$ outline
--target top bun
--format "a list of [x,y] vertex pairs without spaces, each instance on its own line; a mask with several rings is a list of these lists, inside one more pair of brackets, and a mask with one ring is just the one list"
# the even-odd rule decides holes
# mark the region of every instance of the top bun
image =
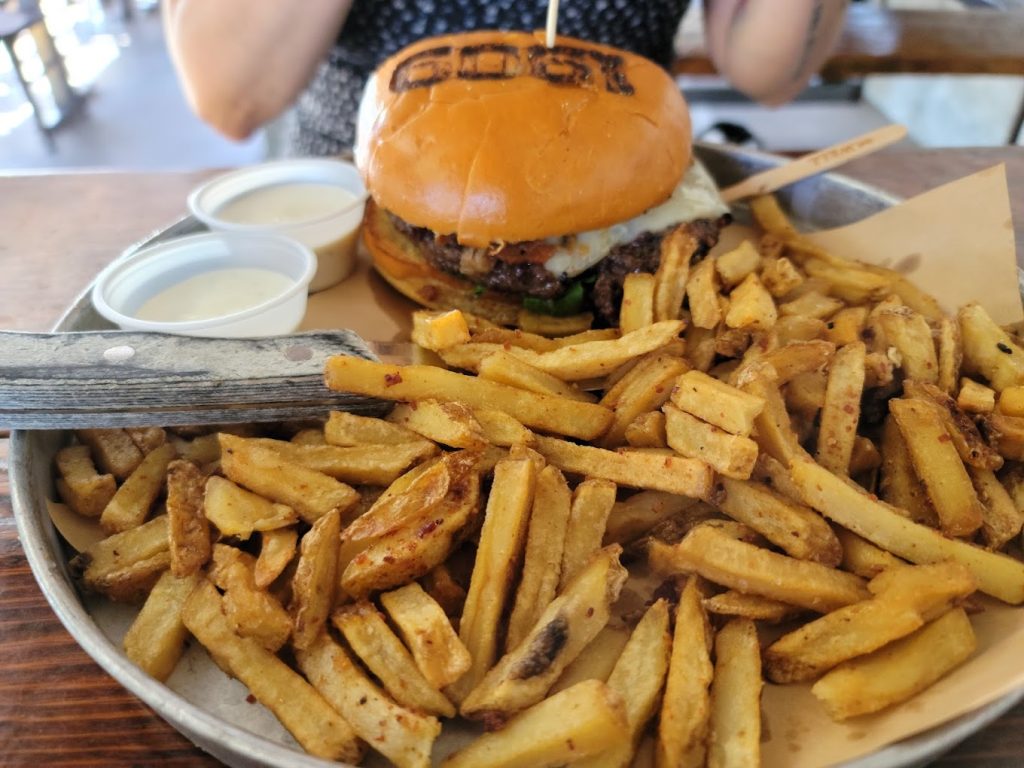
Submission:
[[518,242],[602,228],[630,218],[667,199],[683,175],[691,160],[691,127],[687,105],[669,73],[647,59],[616,48],[561,36],[552,49],[545,48],[542,33],[483,31],[421,40],[385,61],[368,84],[360,110],[356,157],[370,193],[382,206],[409,223],[442,234],[455,234],[462,245],[485,247],[494,242]]

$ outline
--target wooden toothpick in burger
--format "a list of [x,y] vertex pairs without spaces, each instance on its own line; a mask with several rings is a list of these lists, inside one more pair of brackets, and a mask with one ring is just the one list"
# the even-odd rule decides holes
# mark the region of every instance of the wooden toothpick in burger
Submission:
[[554,47],[556,41],[559,0],[549,0],[548,5],[546,23],[546,45],[549,49]]
[[356,160],[371,195],[362,232],[377,271],[398,290],[426,307],[469,311],[504,325],[514,325],[521,310],[560,316],[592,312],[596,324],[617,325],[625,274],[657,271],[665,233],[686,226],[697,246],[692,259],[701,260],[728,219],[728,211],[707,171],[693,159],[690,112],[673,78],[657,64],[625,50],[560,35],[555,42],[553,21],[545,32],[480,31],[421,40],[384,62],[368,85],[360,110]]

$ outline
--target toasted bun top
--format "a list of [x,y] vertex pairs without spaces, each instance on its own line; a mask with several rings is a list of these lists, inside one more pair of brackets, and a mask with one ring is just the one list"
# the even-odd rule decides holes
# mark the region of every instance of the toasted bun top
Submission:
[[461,244],[482,248],[493,242],[516,242],[603,228],[632,217],[669,197],[691,160],[691,127],[687,105],[671,77],[651,60],[611,47],[562,36],[551,50],[544,46],[542,33],[483,31],[422,40],[385,61],[368,85],[360,111],[356,159],[374,199],[407,222],[444,234],[456,234]]

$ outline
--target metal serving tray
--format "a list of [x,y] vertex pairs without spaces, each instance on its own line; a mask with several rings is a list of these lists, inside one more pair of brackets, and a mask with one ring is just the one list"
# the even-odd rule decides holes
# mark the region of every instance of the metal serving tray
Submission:
[[[277,741],[267,736],[265,715],[251,721],[240,716],[235,722],[246,722],[247,728],[210,713],[202,705],[204,691],[189,689],[175,690],[153,679],[136,667],[108,637],[97,618],[104,609],[101,604],[80,594],[67,569],[67,554],[46,510],[46,498],[54,498],[52,475],[53,455],[68,440],[64,431],[12,432],[10,444],[10,468],[14,511],[21,541],[34,574],[57,616],[80,645],[110,675],[201,748],[233,767],[335,768],[340,764],[311,757],[301,752],[286,735]],[[898,198],[839,174],[826,174],[799,182],[780,193],[780,197],[795,219],[813,229],[831,228],[856,221],[899,202]],[[1023,689],[965,716],[846,764],[846,768],[892,768],[925,764],[1002,715],[1024,697]],[[786,161],[776,156],[713,145],[698,145],[697,154],[722,187]],[[86,289],[56,325],[54,331],[100,330],[112,327],[92,309]],[[189,216],[128,249],[202,230],[204,226]],[[199,664],[192,656],[185,661]]]

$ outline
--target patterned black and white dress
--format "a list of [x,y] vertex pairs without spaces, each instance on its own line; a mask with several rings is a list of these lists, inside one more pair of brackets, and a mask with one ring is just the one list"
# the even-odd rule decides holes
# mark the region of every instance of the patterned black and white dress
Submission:
[[[547,0],[355,0],[339,39],[296,105],[296,119],[289,151],[296,155],[330,155],[349,151],[353,145],[355,117],[365,81],[371,72],[387,57],[420,38],[475,29],[542,29],[546,22]],[[673,38],[689,0],[561,0],[559,15],[559,34],[605,43],[639,53],[667,67],[673,58]]]

